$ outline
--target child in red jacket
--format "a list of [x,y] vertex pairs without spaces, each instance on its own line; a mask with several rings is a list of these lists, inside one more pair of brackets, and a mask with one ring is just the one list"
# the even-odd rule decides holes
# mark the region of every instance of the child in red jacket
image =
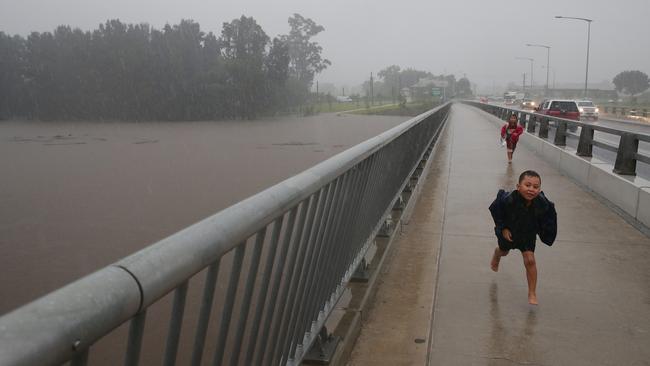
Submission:
[[506,141],[508,163],[511,163],[514,150],[515,150],[519,137],[523,133],[523,129],[518,123],[518,118],[516,114],[511,114],[508,120],[508,123],[503,126],[501,130],[501,138]]

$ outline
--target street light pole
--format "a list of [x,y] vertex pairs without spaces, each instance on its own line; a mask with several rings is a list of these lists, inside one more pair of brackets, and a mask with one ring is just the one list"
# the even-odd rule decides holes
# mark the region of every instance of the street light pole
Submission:
[[545,96],[548,95],[549,83],[549,73],[550,53],[550,49],[551,47],[547,45],[537,44],[526,44],[526,46],[533,47],[537,47],[546,48],[547,50],[547,62],[546,67],[547,71],[546,75]]
[[591,23],[593,20],[591,19],[575,17],[555,16],[555,18],[562,19],[566,19],[581,20],[587,22],[588,26],[587,48],[586,59],[585,83],[583,95],[586,99],[587,95],[588,76],[589,60],[590,38],[590,27]]
[[530,81],[530,85],[531,95],[532,97],[533,83],[533,66],[534,60],[533,58],[521,57],[515,57],[515,59],[522,60],[527,60],[531,62],[531,66]]

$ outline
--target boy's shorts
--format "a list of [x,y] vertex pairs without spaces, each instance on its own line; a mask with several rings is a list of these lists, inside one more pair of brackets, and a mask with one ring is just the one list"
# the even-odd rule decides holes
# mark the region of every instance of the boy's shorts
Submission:
[[508,251],[513,249],[517,249],[523,252],[529,251],[534,252],[535,250],[535,243],[521,244],[516,244],[512,242],[509,242],[505,240],[498,240],[498,245],[500,250],[504,251]]

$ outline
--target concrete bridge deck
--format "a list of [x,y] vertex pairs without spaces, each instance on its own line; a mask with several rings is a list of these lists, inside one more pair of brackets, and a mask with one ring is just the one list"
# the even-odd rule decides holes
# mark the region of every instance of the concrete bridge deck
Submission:
[[[489,115],[469,106],[454,104],[441,145],[410,222],[405,226],[381,278],[374,305],[367,317],[348,365],[650,365],[650,239],[628,223],[611,209],[519,144],[512,165],[507,164],[505,150],[497,146],[498,132]],[[528,305],[525,274],[521,256],[517,250],[503,258],[498,273],[491,272],[489,262],[496,243],[493,233],[493,224],[487,208],[499,188],[513,189],[519,173],[527,169],[534,169],[542,175],[542,190],[556,203],[559,224],[557,241],[551,248],[538,241],[536,253],[538,268],[538,306]]]

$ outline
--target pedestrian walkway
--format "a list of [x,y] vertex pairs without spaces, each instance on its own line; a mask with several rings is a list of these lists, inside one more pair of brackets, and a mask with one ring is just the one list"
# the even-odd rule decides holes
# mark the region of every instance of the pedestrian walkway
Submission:
[[[612,210],[519,144],[512,164],[507,164],[505,150],[498,145],[498,132],[489,115],[466,105],[454,104],[440,149],[409,224],[404,227],[388,266],[384,270],[373,307],[364,324],[348,365],[649,365],[650,356],[650,239],[626,222]],[[551,248],[538,241],[536,253],[538,268],[538,306],[528,305],[526,278],[521,255],[517,250],[502,259],[499,272],[491,272],[489,262],[496,243],[493,233],[493,223],[487,209],[498,188],[514,189],[519,173],[527,169],[534,169],[542,175],[542,189],[556,204],[558,215],[558,239]]]

